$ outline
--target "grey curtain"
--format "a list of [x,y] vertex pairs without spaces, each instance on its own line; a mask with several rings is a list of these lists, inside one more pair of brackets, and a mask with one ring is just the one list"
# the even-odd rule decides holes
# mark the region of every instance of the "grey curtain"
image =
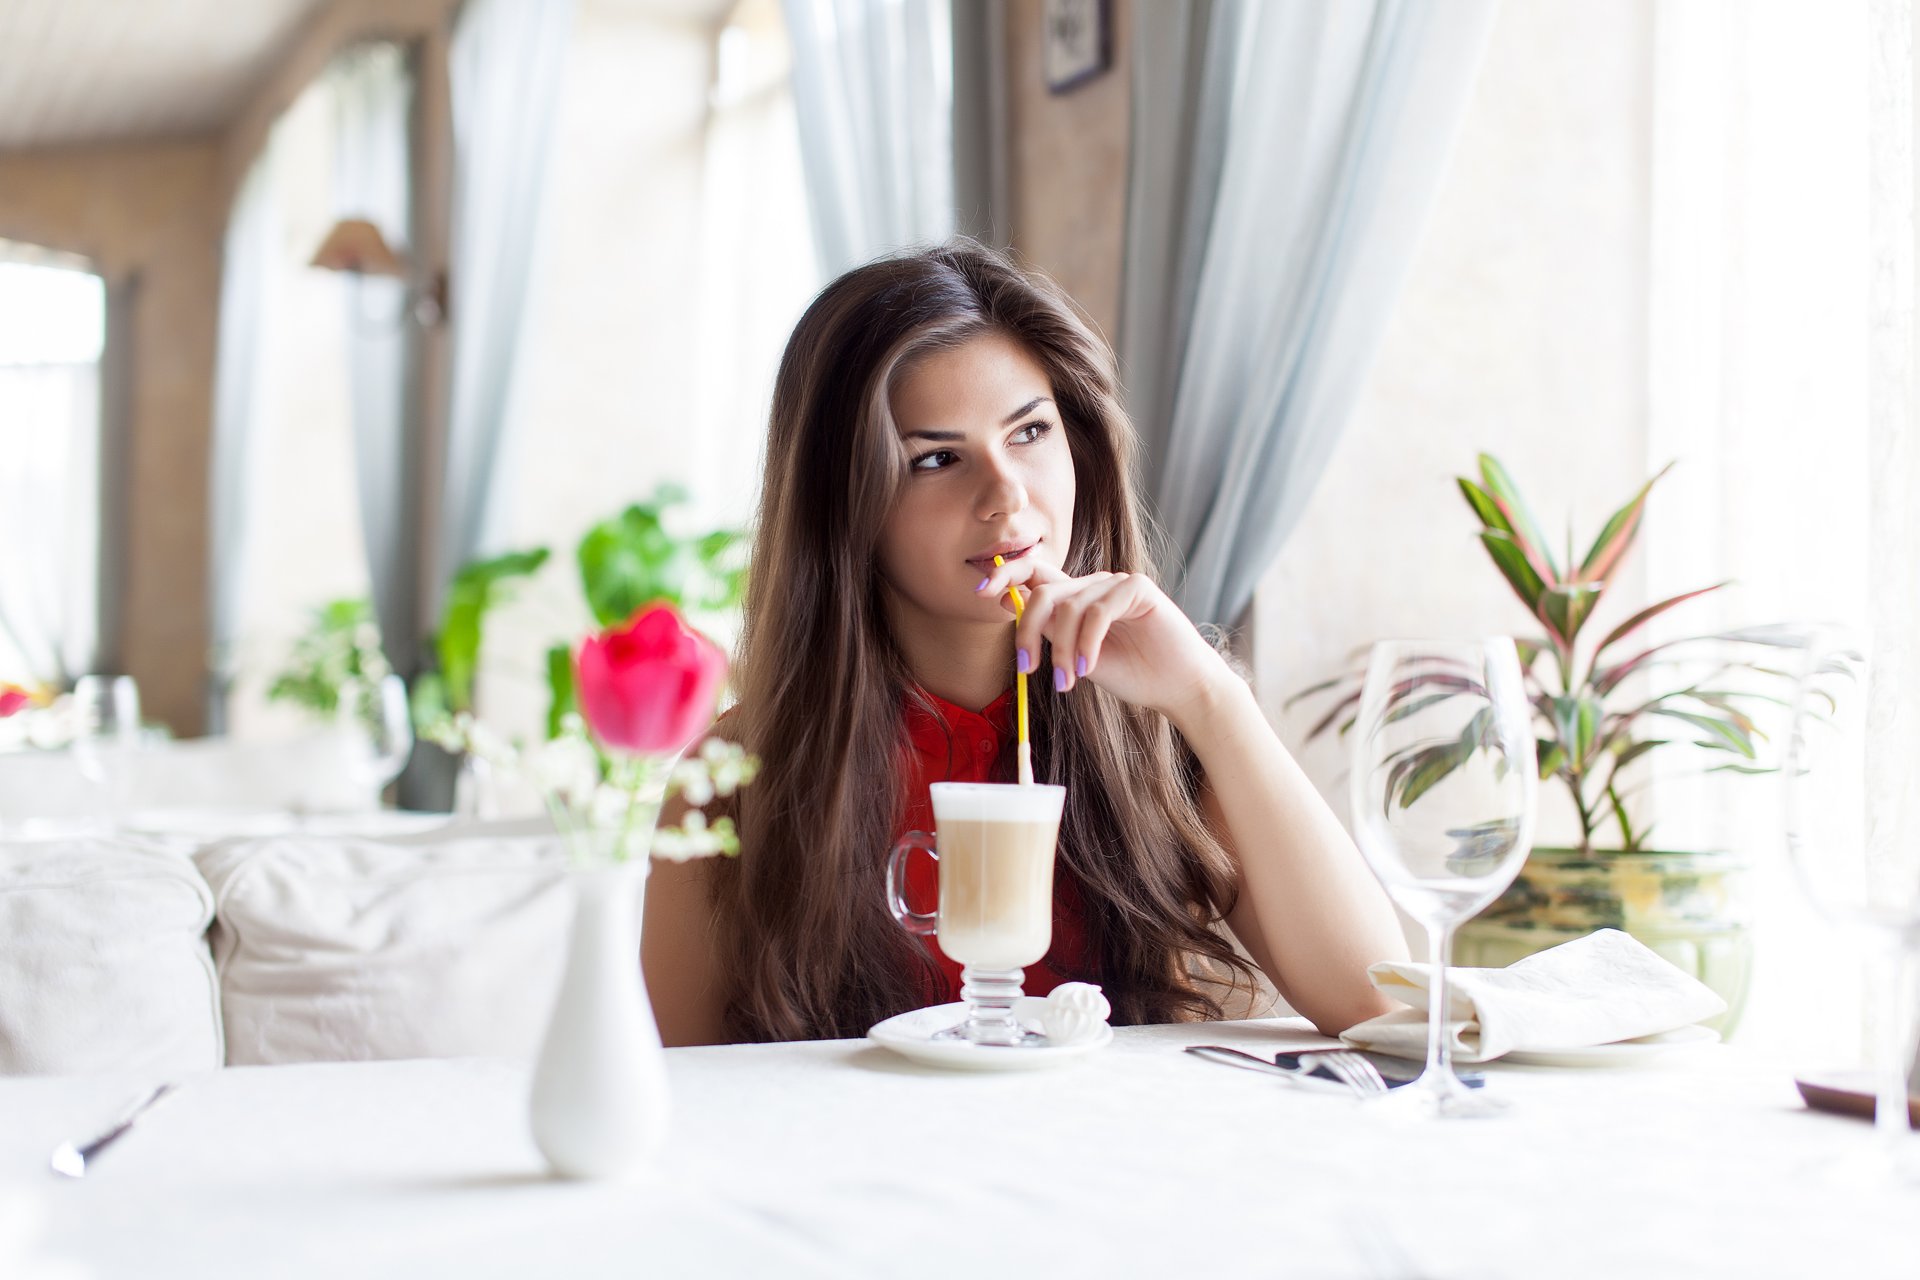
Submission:
[[1147,445],[1145,476],[1176,561],[1162,566],[1180,604],[1196,621],[1232,624],[1250,604],[1255,585],[1302,512],[1353,407],[1405,276],[1466,104],[1493,15],[1494,0],[1346,0],[1219,0],[1190,6],[1135,0],[1136,100],[1121,351],[1131,406]]
[[953,106],[953,27],[948,0],[784,0],[793,57],[792,80],[808,198],[822,274],[828,279],[890,250],[947,239],[954,231]]
[[260,416],[260,334],[270,312],[268,293],[281,230],[275,198],[275,134],[271,134],[239,187],[230,212],[224,244],[214,399],[209,498],[209,624],[210,654],[207,696],[207,733],[217,734],[225,731],[227,696],[232,683],[247,551],[248,506],[254,489],[255,435]]
[[[419,643],[419,531],[412,496],[418,492],[416,432],[409,427],[410,381],[414,327],[407,318],[406,281],[368,275],[347,281],[347,344],[358,501],[375,611],[389,665],[405,674],[413,671]],[[389,244],[405,255],[410,221],[410,127],[414,82],[404,49],[383,42],[352,50],[338,57],[327,73],[335,107],[335,215],[365,219],[377,226]]]
[[449,312],[452,372],[441,516],[425,616],[435,616],[450,579],[463,564],[490,547],[497,505],[500,465],[507,443],[511,397],[565,62],[572,9],[570,0],[466,0],[454,32],[449,55],[455,156]]

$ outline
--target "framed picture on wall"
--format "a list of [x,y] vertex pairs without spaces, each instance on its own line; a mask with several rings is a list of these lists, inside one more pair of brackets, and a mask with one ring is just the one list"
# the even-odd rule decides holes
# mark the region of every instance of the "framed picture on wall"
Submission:
[[1107,70],[1111,61],[1111,25],[1110,0],[1043,0],[1043,45],[1045,76],[1050,92],[1058,94],[1072,89]]

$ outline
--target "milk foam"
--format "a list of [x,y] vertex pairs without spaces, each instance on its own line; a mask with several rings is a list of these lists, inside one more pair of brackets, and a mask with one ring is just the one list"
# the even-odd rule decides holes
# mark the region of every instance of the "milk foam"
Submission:
[[1058,822],[1063,810],[1065,791],[1064,786],[979,783],[934,783],[930,788],[936,823],[947,820],[993,822]]

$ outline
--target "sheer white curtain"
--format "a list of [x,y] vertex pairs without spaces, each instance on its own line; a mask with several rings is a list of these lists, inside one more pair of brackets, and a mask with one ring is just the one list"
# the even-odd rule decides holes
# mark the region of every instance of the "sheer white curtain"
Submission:
[[762,21],[737,21],[719,33],[700,181],[700,273],[697,293],[698,359],[696,430],[683,443],[691,519],[703,526],[746,526],[758,501],[757,475],[749,477],[761,460],[773,381],[786,338],[820,284],[800,156],[791,72],[791,46],[782,23],[769,11]]
[[[1728,578],[1736,583],[1669,622],[1667,636],[1767,621],[1830,619],[1874,628],[1877,660],[1873,721],[1876,773],[1866,780],[1868,822],[1912,838],[1920,812],[1920,742],[1911,723],[1920,689],[1920,522],[1913,509],[1920,486],[1913,381],[1915,223],[1912,13],[1898,0],[1815,9],[1789,0],[1722,0],[1656,8],[1651,241],[1649,467],[1679,461],[1650,509],[1647,530],[1649,590],[1656,598]],[[1872,995],[1860,956],[1801,900],[1784,863],[1777,784],[1770,778],[1719,782],[1663,775],[1653,785],[1663,844],[1688,848],[1725,844],[1753,860],[1758,966],[1741,1040],[1784,1051],[1863,1049]]]
[[828,279],[891,250],[945,240],[954,231],[952,24],[949,0],[784,0],[793,57],[793,89],[821,274]]
[[211,735],[226,729],[228,693],[235,677],[247,565],[249,508],[257,477],[257,430],[262,416],[261,335],[272,314],[271,296],[282,232],[276,194],[276,128],[251,165],[232,203],[224,244],[209,486],[209,617],[210,657],[207,728]]
[[[418,644],[418,527],[413,517],[417,464],[417,433],[409,430],[409,366],[413,328],[406,316],[406,282],[370,275],[344,281],[347,314],[346,329],[360,521],[366,549],[373,602],[389,661],[398,671],[412,671]],[[410,119],[414,86],[404,49],[383,43],[351,50],[337,58],[328,73],[335,113],[334,182],[336,216],[371,220],[394,249],[404,255],[410,236]]]
[[[1166,422],[1145,426],[1162,448],[1146,462],[1159,514],[1185,564],[1173,578],[1178,601],[1195,620],[1232,624],[1250,602],[1255,584],[1302,511],[1339,436],[1385,329],[1459,124],[1492,18],[1493,0],[1467,0],[1446,6],[1379,0],[1332,5],[1313,0],[1215,0],[1206,23],[1204,57],[1182,44],[1142,46],[1141,58],[1193,69],[1198,103],[1180,104],[1188,139],[1162,143],[1220,152],[1184,158],[1177,188],[1136,181],[1129,216],[1167,225],[1184,243],[1153,246],[1133,237],[1129,279],[1123,322],[1131,380],[1147,380],[1170,408]],[[1164,91],[1158,80],[1142,78],[1143,90]],[[1142,337],[1140,326],[1157,327],[1160,337]],[[1191,291],[1191,323],[1181,323]]]
[[93,668],[98,636],[96,582],[99,559],[100,358],[104,331],[104,292],[100,278],[84,271],[0,260],[0,451],[0,653],[0,679],[57,683]]
[[531,271],[539,236],[545,179],[565,67],[572,8],[570,0],[468,0],[461,10],[451,43],[450,72],[455,156],[449,316],[452,347],[452,386],[434,580],[426,585],[426,616],[433,616],[452,575],[492,541],[500,463],[504,455]]

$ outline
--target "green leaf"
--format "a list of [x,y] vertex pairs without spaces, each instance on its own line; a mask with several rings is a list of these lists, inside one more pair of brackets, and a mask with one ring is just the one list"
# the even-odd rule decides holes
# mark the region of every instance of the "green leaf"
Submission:
[[1558,741],[1547,739],[1539,739],[1537,743],[1537,756],[1539,764],[1539,775],[1541,780],[1547,780],[1566,765],[1567,754],[1564,748]]
[[1539,600],[1539,616],[1553,634],[1561,640],[1565,647],[1571,648],[1581,627],[1590,616],[1601,595],[1602,587],[1586,584],[1567,584],[1546,587]]
[[689,562],[698,559],[664,529],[658,506],[636,503],[589,529],[578,545],[576,556],[588,607],[601,628],[621,625],[647,604],[662,598],[684,609]]
[[453,712],[472,711],[473,688],[482,644],[484,618],[491,608],[505,598],[505,588],[512,580],[533,574],[545,563],[551,553],[544,547],[469,562],[456,575],[448,590],[439,632],[435,641],[447,707]]
[[1478,458],[1485,487],[1506,518],[1515,542],[1528,559],[1536,565],[1538,574],[1547,581],[1559,582],[1561,575],[1551,556],[1549,545],[1506,470],[1492,455],[1482,453]]
[[1694,590],[1647,607],[1618,626],[1601,641],[1595,652],[1596,656],[1618,641],[1629,635],[1654,618],[1685,602],[1728,586],[1730,582],[1724,581],[1711,586]]
[[1290,711],[1299,702],[1350,682],[1354,677],[1350,674],[1344,674],[1320,682],[1298,691],[1283,701],[1282,711]]
[[1539,617],[1539,601],[1546,587],[1545,582],[1510,536],[1494,531],[1484,531],[1479,535],[1497,567],[1506,578],[1531,615]]
[[633,504],[589,529],[577,547],[576,558],[589,608],[600,627],[618,626],[651,602],[664,600],[687,612],[724,612],[738,608],[744,597],[748,571],[746,560],[747,533],[723,528],[683,539],[665,528],[664,512],[686,501],[684,488],[662,484],[648,501]]
[[1719,718],[1666,707],[1656,707],[1649,714],[1668,716],[1688,723],[1708,734],[1708,740],[1696,744],[1704,747],[1734,751],[1749,759],[1757,758],[1751,735],[1739,726]]
[[1618,751],[1615,766],[1615,772],[1654,749],[1671,744],[1671,740],[1661,739],[1642,739],[1630,743]]
[[1404,809],[1409,807],[1463,764],[1471,752],[1460,749],[1458,742],[1431,749],[1430,754],[1406,778],[1399,796],[1400,805]]
[[1457,482],[1468,503],[1486,528],[1509,534],[1515,532],[1497,503],[1484,490],[1462,476]]
[[1636,496],[1612,516],[1601,531],[1577,573],[1582,581],[1606,582],[1631,546],[1640,525],[1646,501],[1652,488],[1675,464],[1670,462],[1641,488]]
[[578,711],[573,655],[571,650],[566,644],[549,647],[546,656],[546,667],[550,699],[546,723],[546,735],[549,741],[560,736],[566,715]]
[[1362,696],[1362,690],[1356,689],[1344,697],[1319,720],[1309,731],[1307,736],[1310,741],[1323,733],[1348,710],[1357,705]]

